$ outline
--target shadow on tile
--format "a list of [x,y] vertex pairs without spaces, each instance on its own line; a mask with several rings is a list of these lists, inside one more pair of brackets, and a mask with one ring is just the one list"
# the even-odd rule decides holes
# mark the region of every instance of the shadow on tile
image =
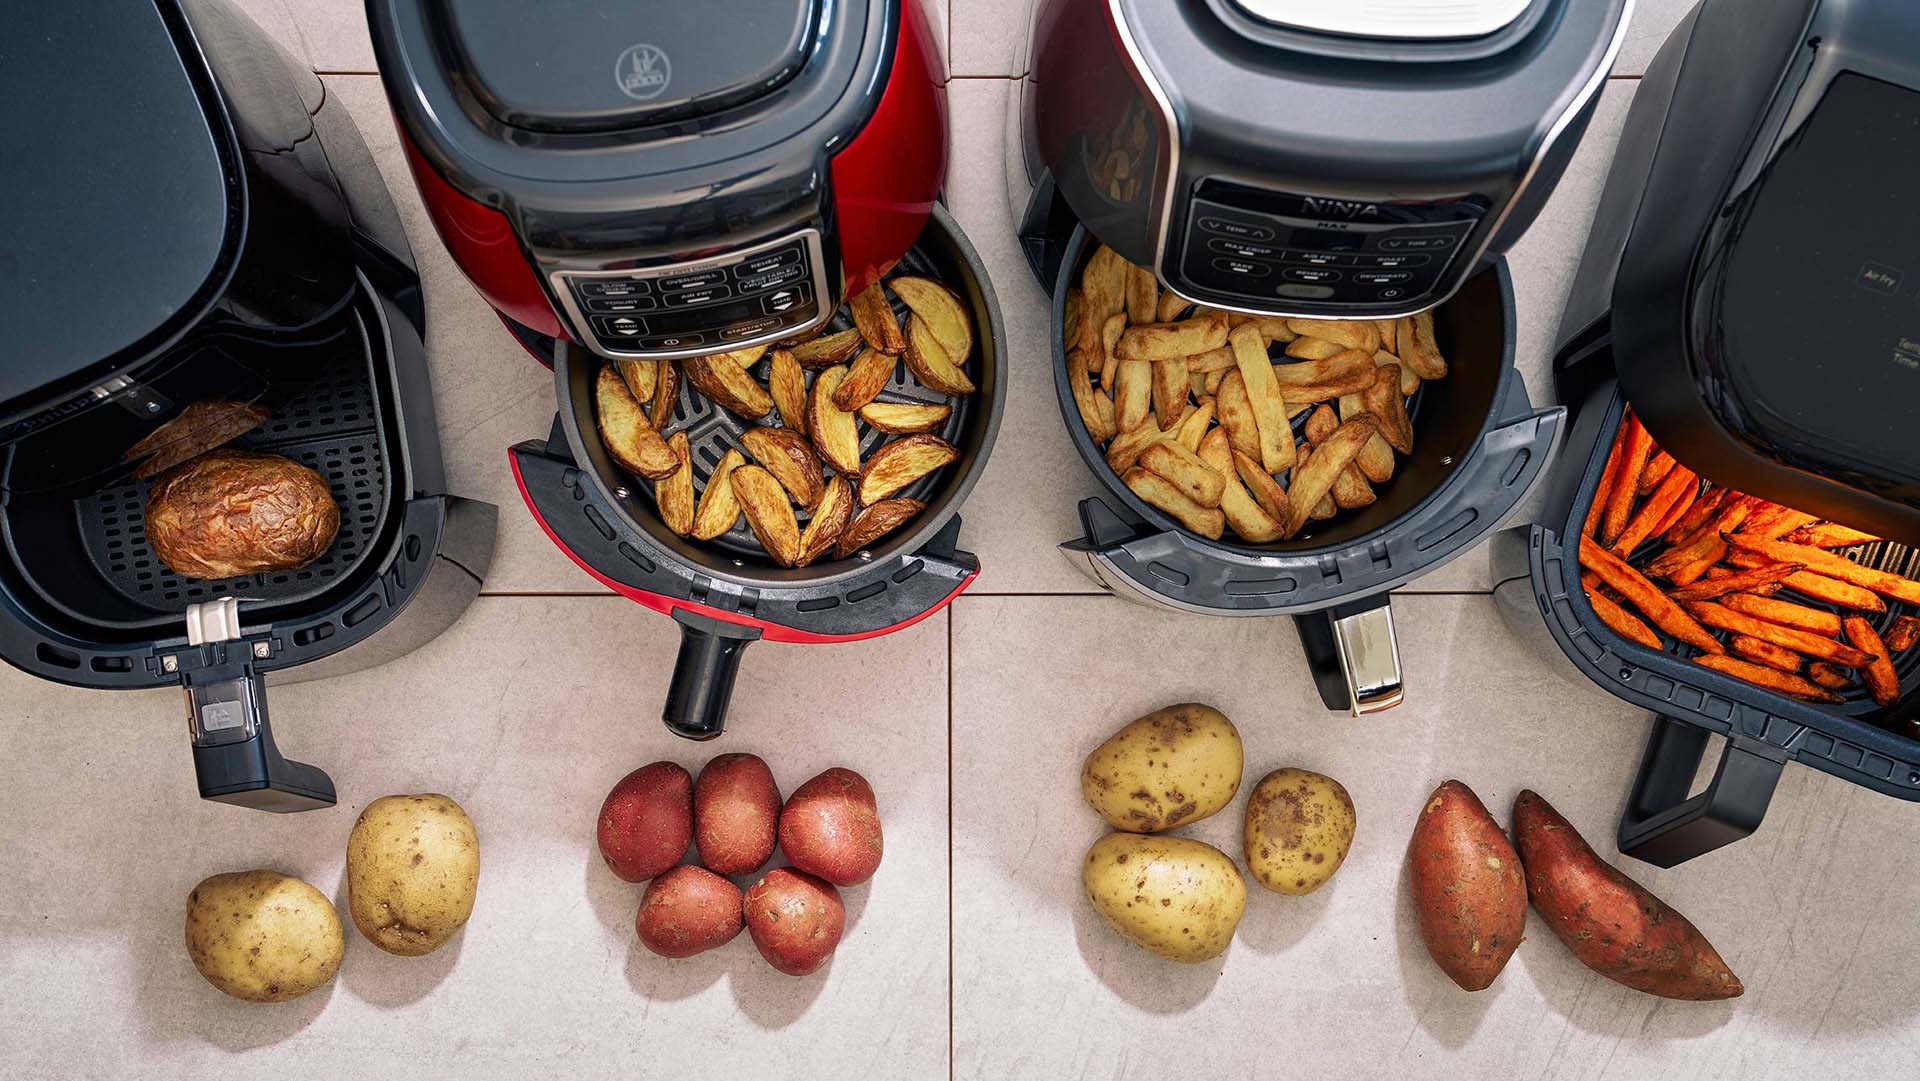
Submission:
[[[1274,956],[1284,954],[1311,933],[1327,909],[1342,880],[1337,875],[1320,889],[1304,896],[1288,896],[1261,887],[1248,873],[1246,911],[1236,933],[1236,943],[1263,955]],[[1244,813],[1244,796],[1228,811]],[[1246,861],[1237,853],[1229,853],[1240,866]]]
[[333,900],[346,938],[345,955],[336,982],[344,982],[356,998],[383,1009],[400,1009],[423,998],[443,982],[456,966],[466,935],[464,925],[446,944],[423,956],[402,956],[389,953],[376,946],[361,933],[350,915],[347,879],[343,871]]
[[1194,965],[1158,959],[1125,940],[1081,897],[1072,909],[1077,947],[1087,967],[1117,996],[1141,1010],[1157,1014],[1183,1014],[1204,1002],[1221,976],[1226,961],[1225,956]]
[[1469,1043],[1511,977],[1504,972],[1488,989],[1470,993],[1460,989],[1432,960],[1421,937],[1412,889],[1411,862],[1404,859],[1397,880],[1397,900],[1395,922],[1398,961],[1402,976],[1403,991],[1410,1004],[1416,1023],[1437,1041],[1450,1049],[1460,1049]]
[[[189,961],[178,936],[132,935],[140,976],[133,998],[141,1012],[146,1044],[163,1045],[182,1040],[197,1040],[233,1053],[276,1045],[301,1033],[325,1011],[342,979],[339,973],[326,985],[298,999],[279,1003],[254,1003],[232,998],[207,983]],[[344,927],[346,935],[357,934],[351,927]]]

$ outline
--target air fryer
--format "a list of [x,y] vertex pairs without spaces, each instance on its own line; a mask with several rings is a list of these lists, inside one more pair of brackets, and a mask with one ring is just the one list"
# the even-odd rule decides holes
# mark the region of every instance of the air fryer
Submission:
[[[1629,404],[1659,444],[1705,479],[1892,539],[1846,550],[1856,562],[1908,576],[1919,570],[1907,384],[1915,374],[1920,280],[1906,269],[1920,231],[1904,178],[1920,157],[1920,13],[1898,0],[1806,0],[1759,6],[1732,0],[1707,0],[1686,17],[1656,57],[1636,94],[1562,325],[1554,372],[1564,400],[1576,409],[1566,467],[1557,471],[1541,522],[1500,536],[1495,546],[1496,596],[1512,624],[1533,642],[1542,616],[1559,651],[1583,675],[1656,716],[1618,834],[1622,853],[1669,867],[1749,835],[1759,825],[1784,764],[1795,760],[1901,799],[1920,800],[1920,659],[1895,657],[1903,693],[1887,706],[1854,689],[1838,704],[1803,702],[1691,664],[1691,646],[1655,651],[1618,636],[1596,617],[1579,582],[1578,540],[1614,435]],[[1689,794],[1712,733],[1726,740],[1708,788]],[[1910,609],[1893,599],[1870,618],[1881,631]],[[1842,610],[1787,588],[1778,595],[1808,607]]]
[[[34,8],[16,39],[25,45],[0,72],[0,97],[30,116],[40,144],[0,174],[13,222],[0,242],[0,316],[18,346],[0,372],[0,655],[18,668],[56,682],[104,690],[185,686],[197,781],[203,797],[269,811],[305,810],[334,803],[334,784],[322,769],[282,757],[269,727],[266,685],[359,670],[407,652],[447,627],[476,595],[491,555],[495,508],[446,494],[423,347],[420,289],[397,213],[352,122],[319,81],[222,0],[113,4],[113,35],[97,32],[98,9]],[[271,415],[236,444],[306,463],[325,478],[342,513],[338,539],[320,559],[293,570],[225,579],[183,579],[159,561],[145,535],[146,480],[136,480],[122,455],[134,442],[190,404],[211,397],[257,402]],[[111,83],[72,82],[67,67],[83,53],[117,74]]]
[[[991,289],[977,255],[937,201],[945,173],[945,77],[927,18],[916,0],[741,0],[671,7],[586,2],[538,13],[504,1],[447,6],[413,0],[369,0],[374,41],[412,166],[435,223],[458,263],[524,345],[553,368],[559,412],[550,434],[512,447],[512,464],[529,508],[555,543],[598,581],[678,621],[683,640],[662,716],[672,731],[695,740],[719,736],[744,647],[752,641],[841,642],[886,634],[935,613],[975,578],[979,562],[957,546],[957,509],[987,460],[1003,395],[1004,340]],[[777,566],[743,525],[709,543],[677,538],[659,519],[650,485],[612,465],[597,435],[591,384],[601,364],[618,357],[674,360],[798,340],[844,322],[841,302],[894,269],[938,277],[961,296],[978,334],[968,371],[979,391],[960,398],[940,435],[960,450],[959,460],[901,493],[928,503],[913,523],[855,555],[794,570]],[[688,434],[697,488],[740,435],[741,422],[684,385],[667,431]],[[900,370],[881,399],[903,401],[940,397]],[[862,424],[863,453],[881,439]],[[752,373],[765,383],[766,359]]]
[[[1364,713],[1395,706],[1404,694],[1387,592],[1466,551],[1496,528],[1543,472],[1561,434],[1563,411],[1534,408],[1513,365],[1513,299],[1503,257],[1538,212],[1578,143],[1623,36],[1630,3],[1541,0],[1435,6],[1331,5],[1292,0],[1206,0],[1190,4],[1035,0],[1027,66],[1009,117],[1009,189],[1027,257],[1054,300],[1055,378],[1063,417],[1080,453],[1110,494],[1080,505],[1085,536],[1062,546],[1073,561],[1113,593],[1149,604],[1218,615],[1293,615],[1327,707]],[[1433,310],[1450,376],[1422,386],[1408,405],[1416,427],[1415,449],[1370,505],[1285,542],[1260,545],[1204,539],[1140,500],[1106,465],[1073,404],[1061,340],[1066,294],[1098,243],[1153,271],[1163,288],[1186,300],[1234,312],[1336,319],[1383,319]]]

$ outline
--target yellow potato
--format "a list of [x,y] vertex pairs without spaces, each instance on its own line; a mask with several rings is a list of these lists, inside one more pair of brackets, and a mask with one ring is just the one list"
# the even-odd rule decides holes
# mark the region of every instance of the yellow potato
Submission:
[[1126,724],[1086,757],[1080,781],[1085,799],[1113,828],[1134,833],[1156,833],[1203,819],[1228,806],[1238,789],[1243,765],[1243,749],[1238,731],[1229,719],[1210,706],[1188,703],[1163,708]]
[[185,944],[194,966],[214,987],[235,998],[258,1002],[279,1002],[298,997],[327,984],[336,973],[344,951],[343,931],[335,909],[321,892],[304,881],[265,869],[212,875],[190,891],[185,922]]
[[1108,923],[1131,942],[1161,957],[1187,963],[1203,962],[1226,951],[1245,907],[1246,885],[1232,861],[1215,847],[1185,837],[1113,833],[1093,844],[1083,864],[1083,885],[1090,901]]
[[1350,849],[1356,826],[1355,808],[1345,788],[1332,778],[1302,769],[1284,768],[1268,773],[1250,793],[1246,811],[1244,853],[1249,871],[1258,884],[1282,894],[1302,895],[1320,888],[1340,867]]
[[479,848],[474,824],[458,804],[442,794],[388,795],[368,805],[354,825],[347,844],[347,873],[350,914],[363,935],[384,951],[407,956],[427,954],[445,943],[465,924],[473,909],[479,870]]

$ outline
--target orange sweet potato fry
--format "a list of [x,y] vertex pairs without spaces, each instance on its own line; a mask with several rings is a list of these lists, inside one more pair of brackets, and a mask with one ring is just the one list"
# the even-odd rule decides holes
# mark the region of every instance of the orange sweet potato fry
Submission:
[[1843,702],[1842,696],[1814,684],[1798,676],[1747,661],[1721,655],[1704,655],[1693,658],[1695,663],[1733,677],[1789,696],[1828,703]]
[[1920,639],[1920,617],[1905,615],[1896,618],[1883,638],[1885,644],[1892,653],[1902,653],[1912,648]]
[[1636,570],[1604,548],[1592,538],[1582,537],[1579,558],[1581,565],[1594,572],[1669,635],[1705,651],[1714,653],[1723,652],[1725,648],[1692,617]]
[[1699,487],[1697,483],[1686,487],[1665,518],[1655,526],[1653,535],[1663,537],[1688,513],[1700,497]]
[[1645,540],[1656,533],[1658,525],[1667,518],[1673,507],[1690,486],[1697,486],[1697,476],[1684,466],[1675,466],[1668,471],[1666,476],[1640,507],[1611,548],[1619,556],[1626,558]]
[[1744,593],[1736,593],[1722,598],[1720,603],[1733,610],[1773,623],[1832,638],[1842,633],[1842,619],[1835,614],[1786,601]]
[[1624,421],[1618,428],[1605,466],[1583,524],[1583,535],[1595,536],[1611,495],[1616,486],[1624,458],[1624,450],[1631,424]]
[[1738,531],[1750,536],[1774,539],[1805,526],[1817,520],[1816,516],[1798,511],[1792,508],[1768,502],[1761,502]]
[[1621,468],[1608,498],[1599,537],[1610,547],[1617,541],[1627,526],[1638,490],[1639,483],[1653,445],[1651,437],[1637,417],[1629,418],[1626,442],[1623,448]]
[[1820,548],[1831,549],[1876,542],[1883,539],[1872,534],[1833,522],[1823,522],[1800,527],[1780,538],[1790,543],[1805,544]]
[[1692,506],[1662,532],[1662,537],[1671,543],[1682,543],[1715,516],[1730,493],[1728,489],[1717,487],[1710,487],[1694,501]]
[[1713,602],[1690,602],[1683,605],[1686,611],[1703,624],[1761,639],[1803,654],[1848,667],[1860,667],[1872,661],[1872,655],[1834,640],[1793,628],[1771,623],[1733,610]]
[[1820,686],[1829,690],[1843,690],[1853,685],[1854,680],[1841,669],[1826,662],[1815,661],[1808,665],[1807,674],[1809,679]]
[[1737,534],[1728,537],[1729,544],[1739,550],[1752,552],[1775,561],[1803,563],[1809,571],[1843,581],[1910,604],[1920,604],[1920,581],[1863,566],[1845,557],[1820,548]]
[[1677,463],[1669,453],[1656,446],[1641,477],[1638,495],[1644,497],[1651,494],[1664,480]]
[[1671,590],[1668,596],[1677,601],[1708,600],[1731,593],[1748,591],[1780,581],[1802,569],[1801,564],[1775,564],[1767,567],[1748,569],[1716,577],[1706,577],[1689,586]]
[[1844,621],[1846,636],[1853,645],[1872,656],[1872,661],[1860,669],[1862,680],[1877,704],[1888,707],[1898,701],[1900,692],[1898,676],[1890,659],[1890,651],[1873,627],[1865,618],[1858,616],[1847,616]]
[[1590,588],[1585,592],[1590,605],[1605,624],[1616,633],[1623,637],[1657,651],[1662,648],[1661,640],[1646,624],[1598,589]]
[[1786,648],[1764,640],[1741,634],[1735,634],[1730,638],[1728,645],[1730,652],[1740,657],[1789,673],[1798,673],[1803,660],[1800,655]]

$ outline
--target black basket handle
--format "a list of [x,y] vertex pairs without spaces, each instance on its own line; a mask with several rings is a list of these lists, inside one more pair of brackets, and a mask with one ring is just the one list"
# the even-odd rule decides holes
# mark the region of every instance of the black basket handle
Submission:
[[329,776],[319,767],[287,759],[278,752],[269,723],[264,678],[249,664],[242,664],[237,674],[197,673],[186,685],[195,774],[203,799],[276,813],[287,813],[331,807],[336,803],[336,790]]
[[1666,869],[1751,835],[1760,824],[1788,756],[1784,749],[1739,735],[1729,735],[1710,785],[1695,797],[1687,795],[1704,754],[1709,734],[1707,730],[1657,714],[1617,834],[1621,853]]
[[661,717],[669,729],[683,738],[704,741],[721,735],[744,648],[760,637],[760,629],[731,623],[677,608],[672,615],[681,626],[682,639]]

